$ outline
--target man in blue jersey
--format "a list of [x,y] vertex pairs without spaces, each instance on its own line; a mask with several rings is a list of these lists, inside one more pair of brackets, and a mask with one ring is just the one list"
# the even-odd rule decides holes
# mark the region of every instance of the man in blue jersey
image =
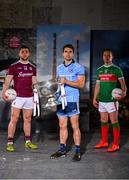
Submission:
[[63,47],[63,54],[64,61],[62,64],[57,67],[57,80],[58,78],[60,84],[64,86],[66,101],[67,101],[67,105],[63,109],[62,106],[62,96],[60,95],[58,100],[59,104],[57,108],[57,115],[59,119],[60,137],[60,146],[59,150],[50,156],[53,160],[53,158],[65,157],[66,155],[66,143],[68,135],[68,127],[67,129],[68,118],[70,118],[71,125],[73,130],[73,137],[75,145],[75,154],[73,157],[73,161],[80,161],[81,159],[80,146],[81,139],[81,135],[79,127],[79,112],[80,114],[79,107],[79,89],[84,87],[85,81],[85,71],[83,66],[73,60],[74,52],[74,48],[72,44],[68,44]]

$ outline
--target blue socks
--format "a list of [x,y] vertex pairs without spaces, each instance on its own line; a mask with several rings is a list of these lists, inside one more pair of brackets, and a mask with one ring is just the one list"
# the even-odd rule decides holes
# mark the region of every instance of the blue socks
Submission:
[[62,152],[66,151],[66,145],[64,144],[60,144],[60,151]]
[[75,148],[75,153],[80,153],[80,145],[76,145]]

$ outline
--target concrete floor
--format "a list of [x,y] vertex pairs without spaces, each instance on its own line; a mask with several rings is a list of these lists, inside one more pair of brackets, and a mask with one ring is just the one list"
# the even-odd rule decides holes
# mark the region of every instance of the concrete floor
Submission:
[[[34,151],[30,150],[26,150],[24,147],[24,139],[23,132],[16,133],[16,140],[15,142],[16,152],[10,153],[5,151],[6,147],[7,131],[3,130],[0,131],[0,179],[122,179],[129,178],[129,131],[128,129],[122,130],[120,144],[121,142],[121,148],[119,152],[111,153],[106,152],[106,149],[97,150],[92,147],[99,141],[100,135],[100,130],[95,130],[85,134],[84,132],[82,135],[82,160],[79,162],[72,162],[71,160],[74,153],[74,148],[71,134],[69,135],[68,144],[69,149],[72,148],[68,153],[66,158],[54,159],[50,159],[50,155],[58,149],[58,143],[59,143],[57,134],[53,134],[47,133],[41,134],[40,139],[35,133],[33,136],[33,142],[38,143],[39,149]],[[109,136],[109,142],[113,139]]]

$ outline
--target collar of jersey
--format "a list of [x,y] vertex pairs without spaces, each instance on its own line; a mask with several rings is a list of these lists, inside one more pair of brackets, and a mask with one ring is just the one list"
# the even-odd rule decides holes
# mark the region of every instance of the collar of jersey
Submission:
[[73,63],[75,63],[75,60],[72,59],[71,63],[67,65],[65,65],[65,60],[63,63],[65,67],[67,67],[71,65]]
[[104,67],[108,67],[112,66],[112,64],[108,65],[105,65],[104,63]]
[[21,60],[19,60],[20,63],[25,65],[29,63],[29,61],[26,63],[21,62]]

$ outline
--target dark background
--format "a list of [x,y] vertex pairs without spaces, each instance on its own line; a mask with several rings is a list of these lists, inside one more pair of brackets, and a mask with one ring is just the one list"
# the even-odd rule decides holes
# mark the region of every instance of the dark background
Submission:
[[[129,42],[129,32],[128,34],[129,26],[128,20],[129,18],[129,0],[96,0],[98,1],[90,0],[71,0],[67,1],[61,0],[26,0],[28,1],[22,0],[19,1],[15,0],[0,0],[0,66],[1,70],[8,67],[8,65],[16,60],[17,56],[18,48],[10,48],[8,41],[10,37],[6,35],[9,34],[19,36],[21,43],[29,45],[32,51],[32,61],[36,62],[35,61],[36,53],[36,35],[35,37],[37,25],[46,24],[54,24],[58,25],[69,24],[76,24],[78,25],[85,24],[91,28],[91,59],[90,57],[91,65],[91,98],[88,105],[87,110],[92,111],[90,121],[91,127],[95,128],[99,124],[95,121],[100,117],[94,118],[92,116],[96,115],[93,108],[91,104],[92,98],[92,93],[94,85],[95,75],[95,70],[98,65],[102,63],[101,56],[101,50],[105,47],[112,48],[114,52],[115,57],[114,62],[118,65],[123,69],[126,80],[128,85],[128,64],[129,50],[128,46]],[[4,113],[4,117],[0,115],[0,121],[5,123],[4,118],[8,119]],[[82,122],[86,125],[86,120]],[[49,121],[47,127],[50,128]],[[126,107],[128,104],[126,101]],[[8,51],[10,53],[5,53]],[[3,105],[0,106],[3,107]],[[122,116],[123,119],[123,113]]]
[[[96,69],[102,65],[103,65],[102,52],[105,48],[110,48],[113,52],[113,57],[114,55],[113,62],[113,63],[121,68],[123,72],[125,79],[127,87],[128,90],[129,88],[129,31],[125,30],[95,30],[91,31],[91,77],[91,82],[90,80],[91,86],[91,98],[92,100],[96,78]],[[127,94],[126,98],[125,98],[118,103],[120,103],[119,116],[119,121],[121,125],[122,129],[123,128],[129,127],[129,92],[127,89]],[[91,118],[92,120],[90,121],[91,125],[91,126],[95,127],[95,124],[99,121],[96,121],[99,115],[98,114],[94,108],[92,108],[92,116],[97,117],[97,118]]]

